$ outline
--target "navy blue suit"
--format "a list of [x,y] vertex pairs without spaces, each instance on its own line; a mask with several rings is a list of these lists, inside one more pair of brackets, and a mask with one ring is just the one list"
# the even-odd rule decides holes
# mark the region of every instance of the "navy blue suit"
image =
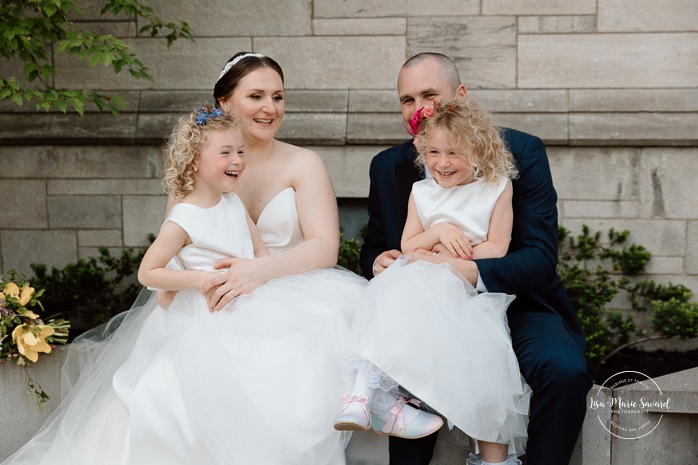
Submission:
[[[529,437],[526,455],[528,465],[564,465],[570,460],[586,412],[586,395],[591,386],[584,355],[584,339],[578,319],[570,304],[556,270],[557,258],[557,198],[544,145],[538,137],[503,127],[502,137],[514,156],[520,177],[513,181],[513,223],[512,238],[507,255],[503,258],[476,260],[481,279],[489,291],[517,295],[507,312],[513,344],[523,376],[533,389],[530,412]],[[377,256],[386,250],[399,249],[412,184],[420,177],[421,171],[414,163],[416,151],[411,140],[380,153],[372,160],[370,168],[370,190],[368,202],[369,221],[367,233],[361,252],[361,267],[366,278],[373,278],[373,264]],[[427,465],[431,459],[436,435],[418,440],[390,439],[391,465]]]

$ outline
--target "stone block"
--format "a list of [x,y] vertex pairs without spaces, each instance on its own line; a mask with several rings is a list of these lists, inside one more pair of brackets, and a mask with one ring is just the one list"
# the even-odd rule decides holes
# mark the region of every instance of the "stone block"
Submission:
[[394,89],[397,75],[405,59],[405,42],[403,37],[387,36],[362,37],[357,35],[345,37],[313,37],[299,38],[293,37],[255,38],[255,49],[275,58],[284,69],[286,89],[354,89],[359,88]]
[[58,179],[95,178],[99,179],[118,178],[160,178],[162,171],[162,163],[159,147],[126,146],[21,146],[19,147],[0,147],[0,173],[4,176],[15,178],[43,178]]
[[11,231],[5,230],[0,233],[0,242],[2,246],[2,260],[3,270],[16,269],[28,275],[32,274],[30,264],[34,263],[47,265],[49,270],[53,267],[62,268],[68,263],[77,261],[77,239],[75,231],[55,230],[15,230]]
[[[383,18],[388,17],[425,16],[425,6],[423,1],[415,0],[383,0],[379,2],[371,0],[354,0],[350,1],[340,0],[324,0],[313,3],[313,18],[338,18],[371,17]],[[433,16],[444,15],[479,15],[480,5],[478,0],[442,0],[429,4],[428,14]]]
[[[9,59],[4,56],[0,62],[0,75],[7,79],[14,77],[20,86],[27,87],[34,89],[39,89],[42,87],[40,82],[37,80],[32,83],[30,83],[27,77],[23,73],[24,65],[19,59]],[[0,100],[3,105],[0,108],[16,106],[13,102],[8,99]]]
[[612,393],[610,389],[595,384],[587,395],[587,408],[581,432],[569,465],[611,465],[610,448],[611,439],[606,430],[610,425],[612,419],[610,402],[612,398]]
[[[626,201],[618,200],[606,201],[564,200],[562,208],[563,213],[563,218],[606,218],[610,219],[615,218],[633,218],[637,217],[639,209],[639,201]],[[570,187],[570,179],[573,174],[565,174],[567,185],[563,185],[562,187]],[[559,195],[561,188],[556,184]]]
[[591,33],[596,32],[596,16],[592,15],[586,15],[584,16],[522,16],[518,17],[518,30],[519,34],[531,34],[542,33],[547,34],[570,33]]
[[[354,113],[390,113],[400,115],[401,111],[396,85],[394,90],[352,90],[349,94],[349,112]],[[397,82],[397,73],[395,79]]]
[[631,233],[629,239],[632,243],[644,246],[654,256],[684,256],[686,247],[686,221],[653,220],[639,219],[588,219],[565,219],[562,224],[575,235],[582,231],[582,225],[588,225],[592,231],[601,231],[604,235],[611,227],[618,231],[627,230]]
[[114,118],[111,114],[103,113],[91,114],[82,118],[76,113],[70,114],[22,113],[11,115],[0,115],[0,125],[3,129],[0,141],[6,144],[24,141],[30,141],[34,144],[44,142],[48,144],[57,140],[79,140],[83,143],[110,143],[126,139],[130,140],[134,138],[137,115],[123,112],[119,118]]
[[517,32],[515,17],[450,16],[446,17],[430,16],[431,17],[408,18],[407,52],[409,56],[422,52],[431,51],[442,53],[452,58],[458,68],[462,81],[470,88],[516,88],[516,54]]
[[[614,437],[611,444],[612,462],[621,464],[670,462],[671,463],[691,463],[698,454],[698,443],[695,439],[695,432],[698,426],[698,367],[657,378],[653,380],[641,375],[637,376],[640,382],[622,387],[614,390],[614,396],[628,404],[633,403],[638,407],[621,412],[616,419],[620,427],[619,436],[642,438],[637,440],[630,440]],[[671,450],[668,461],[667,450]]]
[[41,180],[0,179],[0,225],[2,229],[46,228],[48,224],[46,194],[46,183]]
[[[129,20],[125,19],[121,21],[79,21],[76,25],[82,29],[88,30],[96,35],[101,35],[110,34],[120,39],[137,37],[137,29],[135,20]],[[101,19],[106,19],[109,17],[106,16]]]
[[[607,149],[561,148],[549,150],[548,155],[555,185],[559,199],[569,201],[610,201],[614,202],[623,201],[637,201],[639,196],[638,182],[640,172],[641,150],[627,149],[617,150]],[[566,209],[564,214],[569,215]]]
[[698,148],[681,148],[660,147],[643,149],[642,161],[638,184],[641,190],[641,214],[645,217],[690,220],[698,217],[698,205],[695,201],[695,197],[698,192],[695,181],[698,176]]
[[518,35],[518,87],[525,88],[669,88],[685,87],[690,88],[698,86],[698,60],[693,59],[698,53],[698,35],[691,33],[665,34],[564,34]]
[[[698,275],[698,247],[693,246],[691,247],[687,247],[686,256],[686,273],[693,275]],[[694,220],[695,221],[687,221],[688,226],[687,237],[688,244],[694,244],[698,243],[698,221]]]
[[[79,14],[72,12],[70,13],[69,18],[74,21],[99,21],[119,19],[125,19],[126,15],[122,15],[116,17],[110,13],[101,14],[101,10],[106,5],[100,0],[82,0],[79,5]],[[162,10],[154,12],[161,16],[163,14]]]
[[286,115],[283,123],[277,135],[277,138],[295,144],[318,144],[341,145],[345,143],[346,137],[346,114],[328,113],[292,113]]
[[[63,112],[55,107],[51,107],[46,113],[43,109],[38,112],[34,104],[30,103],[26,103],[19,107],[9,99],[4,99],[0,101],[0,113],[29,113],[34,116],[41,115],[63,115]],[[120,90],[116,91],[100,92],[109,95],[117,96],[124,100],[125,106],[119,108],[120,115],[137,112],[139,109],[140,95],[140,91],[125,91]],[[117,118],[113,117],[108,110],[101,110],[93,104],[89,102],[85,104],[85,111],[84,115],[80,121],[93,118],[95,113],[100,113],[111,118],[116,121]],[[71,109],[68,114],[75,116],[79,116]],[[2,66],[0,66],[0,73],[2,73]]]
[[185,113],[178,112],[176,113],[144,113],[139,115],[137,127],[137,141],[141,144],[151,144],[162,145],[166,141],[178,119]]
[[[98,247],[84,247],[80,246],[78,250],[79,258],[84,259],[88,259],[92,257],[97,257],[101,255]],[[108,247],[109,254],[114,257],[120,257],[124,249],[123,247]]]
[[583,0],[572,2],[564,0],[482,0],[482,14],[489,15],[497,14],[502,15],[573,15],[596,14],[596,0]]
[[47,203],[48,207],[49,227],[53,229],[89,228],[102,229],[116,229],[121,228],[122,222],[120,196],[100,196],[90,195],[88,196],[50,196]]
[[[166,0],[150,0],[149,5],[164,18],[168,17],[170,21],[183,19],[188,22],[196,36],[197,42],[204,37],[257,36],[274,36],[283,35],[288,36],[309,35],[311,31],[311,0],[297,0],[285,2],[279,2],[275,0],[237,0],[233,3],[227,0],[208,0],[204,2],[173,2]],[[235,53],[229,53],[227,57],[231,56]]]
[[[61,401],[60,382],[62,368],[68,348],[60,345],[49,354],[40,354],[39,361],[36,367],[26,368],[17,365],[13,362],[0,364],[0,390],[3,394],[3,401],[0,405],[0,429],[3,433],[0,442],[0,460],[4,460],[16,451],[30,439],[47,419]],[[42,411],[38,408],[35,399],[27,394],[27,369],[35,381],[49,394],[49,400],[44,403]]]
[[328,170],[334,186],[337,198],[367,198],[369,189],[369,167],[371,159],[378,153],[388,146],[366,146],[354,147],[350,146],[338,147],[317,146],[312,148],[321,156]]
[[100,229],[102,230],[84,230],[78,231],[78,243],[81,249],[81,250],[86,247],[99,247],[103,246],[112,247],[119,247],[123,245],[122,234],[120,229],[108,230]]
[[660,2],[649,0],[603,0],[598,3],[598,32],[627,32],[698,31],[698,24],[696,20],[698,16],[698,3],[692,0],[664,0]]
[[361,431],[353,433],[350,441],[345,451],[347,465],[389,465],[388,440],[388,436],[377,435],[370,431]]
[[639,146],[668,145],[685,146],[698,145],[698,134],[695,129],[698,125],[698,113],[571,113],[569,117],[570,145],[624,145]]
[[179,39],[169,49],[165,38],[148,38],[130,39],[125,41],[137,50],[139,59],[148,66],[154,81],[130,78],[130,74],[123,72],[115,75],[110,69],[99,66],[91,68],[76,62],[75,58],[61,54],[56,57],[56,88],[90,88],[127,90],[140,89],[181,89],[199,90],[212,88],[226,60],[238,51],[252,49],[252,42],[250,38],[200,38],[194,43]]
[[129,247],[144,247],[149,245],[148,236],[150,233],[157,235],[164,219],[167,201],[167,197],[163,195],[159,196],[123,196],[123,226],[124,246]]
[[156,178],[152,179],[113,179],[91,180],[49,180],[47,184],[47,195],[162,195],[163,189],[160,181],[161,175]]
[[542,139],[546,145],[566,145],[569,141],[567,115],[563,113],[495,113],[493,116],[494,123],[500,126],[512,128],[535,135]]
[[285,104],[286,112],[310,113],[315,112],[322,112],[343,113],[347,111],[349,95],[349,92],[345,90],[293,90],[285,94]]
[[[178,113],[183,114],[201,107],[214,104],[213,93],[213,86],[215,77],[206,90],[192,91],[164,90],[146,90],[140,91],[141,97],[140,104],[138,108],[141,113]],[[221,60],[221,64],[225,63],[225,58]]]
[[312,23],[313,29],[313,35],[362,35],[366,36],[377,35],[404,35],[406,32],[406,19],[401,17],[399,18],[368,18],[314,19]]
[[347,144],[378,144],[391,145],[403,142],[409,138],[409,136],[402,122],[402,117],[398,114],[376,113],[367,113],[363,114],[350,114],[348,118],[347,135]]
[[468,98],[477,101],[491,112],[514,113],[563,113],[569,111],[568,98],[568,92],[564,90],[495,90],[473,89],[475,90],[468,90]]
[[571,89],[569,93],[570,111],[577,112],[698,112],[698,89],[596,89],[592,90],[582,89]]
[[653,256],[647,265],[646,270],[647,273],[655,275],[680,275],[684,273],[684,257],[673,257]]

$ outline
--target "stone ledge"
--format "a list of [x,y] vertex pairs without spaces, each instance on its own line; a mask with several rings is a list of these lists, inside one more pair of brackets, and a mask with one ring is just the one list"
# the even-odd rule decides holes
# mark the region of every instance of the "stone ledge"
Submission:
[[[629,396],[647,391],[637,385],[625,386],[614,391],[597,385],[593,386],[588,395],[590,406],[593,398],[596,402],[593,409],[588,407],[582,431],[569,465],[633,465],[637,463],[655,463],[642,459],[649,457],[665,462],[667,457],[666,444],[673,444],[670,455],[673,463],[690,463],[696,451],[696,444],[692,436],[698,422],[698,367],[656,378],[655,382],[660,386],[664,396],[671,397],[671,414],[665,414],[666,419],[662,426],[641,441],[621,441],[611,436],[606,430],[612,420],[611,399],[618,395]],[[32,376],[40,382],[52,397],[45,407],[43,412],[39,412],[33,401],[24,395],[26,378],[22,370],[17,367],[6,364],[0,367],[0,391],[13,401],[0,403],[0,430],[5,432],[0,440],[0,460],[4,460],[28,440],[57,406],[62,365],[67,351],[67,347],[60,347],[48,356],[44,356],[38,365],[32,369]],[[347,465],[384,465],[388,464],[387,437],[366,433],[355,433],[347,449]],[[440,433],[432,465],[444,465],[464,462],[469,450],[468,444],[460,444],[444,425]]]

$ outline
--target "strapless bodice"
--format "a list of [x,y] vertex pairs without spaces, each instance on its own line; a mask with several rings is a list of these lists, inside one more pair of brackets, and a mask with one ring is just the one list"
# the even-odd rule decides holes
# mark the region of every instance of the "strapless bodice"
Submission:
[[263,209],[257,221],[257,227],[264,243],[269,253],[273,254],[289,249],[302,242],[304,238],[299,221],[298,211],[296,204],[296,195],[295,191],[292,187],[288,187],[275,195]]

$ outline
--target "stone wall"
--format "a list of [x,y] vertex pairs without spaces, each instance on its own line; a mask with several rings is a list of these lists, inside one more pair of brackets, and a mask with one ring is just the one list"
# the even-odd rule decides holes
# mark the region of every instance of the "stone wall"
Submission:
[[[628,228],[634,239],[654,253],[649,270],[656,279],[685,284],[698,292],[698,249],[689,245],[698,240],[698,189],[693,181],[698,175],[698,3],[692,0],[576,0],[441,0],[428,5],[422,0],[253,0],[193,2],[154,0],[148,2],[163,19],[187,19],[196,34],[196,43],[177,41],[169,50],[164,39],[138,36],[139,24],[132,18],[100,19],[98,0],[80,1],[86,26],[118,34],[136,47],[140,58],[150,66],[155,82],[133,80],[100,68],[87,69],[64,55],[56,55],[56,87],[74,86],[120,93],[130,105],[119,118],[89,110],[84,117],[57,112],[41,113],[0,100],[0,270],[15,268],[28,271],[31,261],[58,266],[94,254],[97,246],[145,246],[147,233],[158,231],[165,203],[160,187],[159,143],[177,114],[211,101],[210,89],[225,60],[241,49],[262,52],[277,59],[286,73],[287,113],[279,138],[315,149],[326,160],[341,201],[360,206],[368,191],[367,164],[378,150],[404,140],[395,87],[398,69],[406,58],[420,51],[440,51],[455,58],[470,95],[495,112],[501,124],[539,135],[546,142],[558,193],[561,223],[576,231],[585,223],[595,228]],[[14,64],[1,59],[0,75],[15,73]]]

